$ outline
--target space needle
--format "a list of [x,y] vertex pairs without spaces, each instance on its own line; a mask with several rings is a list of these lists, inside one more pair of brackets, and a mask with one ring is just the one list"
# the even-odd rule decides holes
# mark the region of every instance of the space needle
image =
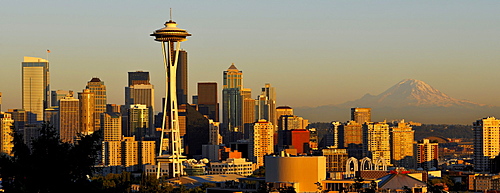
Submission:
[[[157,178],[160,178],[161,162],[166,162],[171,163],[169,170],[169,177],[179,177],[183,174],[182,162],[183,158],[180,145],[181,146],[178,115],[178,107],[176,89],[176,76],[179,57],[180,43],[187,40],[187,36],[192,36],[185,30],[177,27],[177,23],[172,20],[171,13],[170,16],[170,20],[164,23],[165,27],[154,31],[150,36],[155,36],[155,41],[159,41],[162,45],[163,59],[166,75],[166,87],[165,92],[166,100],[163,106],[162,133],[161,131],[159,154],[157,158]],[[165,133],[168,133],[169,145],[169,149],[168,154],[163,154],[164,144],[163,142]],[[166,125],[166,123],[167,115],[169,121]]]

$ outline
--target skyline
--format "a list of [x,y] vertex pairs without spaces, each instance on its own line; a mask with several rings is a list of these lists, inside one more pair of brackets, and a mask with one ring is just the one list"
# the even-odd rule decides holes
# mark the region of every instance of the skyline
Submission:
[[149,71],[156,93],[155,100],[160,102],[165,85],[159,44],[153,42],[149,34],[169,19],[169,8],[173,8],[173,19],[180,27],[194,34],[182,48],[188,51],[189,102],[196,91],[197,82],[217,82],[221,101],[222,74],[232,63],[244,73],[243,87],[253,89],[252,97],[257,98],[259,89],[267,82],[277,89],[277,105],[287,105],[294,107],[336,104],[357,99],[368,93],[376,95],[384,91],[398,81],[409,78],[423,80],[452,97],[484,104],[500,106],[500,89],[494,89],[500,79],[495,72],[499,70],[500,57],[495,51],[500,49],[500,15],[495,9],[500,2],[490,1],[470,2],[466,1],[413,3],[392,1],[362,1],[352,2],[344,1],[308,3],[298,2],[282,7],[285,1],[261,2],[232,2],[228,1],[207,3],[202,1],[182,2],[170,2],[159,8],[160,1],[148,2],[60,2],[56,1],[44,2],[29,1],[29,6],[24,2],[1,2],[0,11],[0,25],[5,38],[0,44],[1,71],[0,80],[3,84],[0,89],[3,94],[2,109],[21,108],[21,63],[24,56],[46,58],[45,50],[50,49],[51,90],[65,90],[82,91],[93,77],[98,77],[104,82],[108,90],[108,103],[124,104],[124,91],[127,84],[127,72],[139,70]]

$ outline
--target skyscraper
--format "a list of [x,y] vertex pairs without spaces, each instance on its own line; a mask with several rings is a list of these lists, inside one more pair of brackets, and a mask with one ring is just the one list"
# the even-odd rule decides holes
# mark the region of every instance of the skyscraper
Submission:
[[0,91],[0,113],[2,110],[2,94]]
[[269,120],[271,123],[270,116],[270,107],[268,98],[266,95],[260,94],[255,101],[255,118],[258,120],[264,119],[265,120]]
[[389,138],[390,140],[389,129],[389,125],[385,122],[366,122],[363,126],[363,153],[365,157],[368,157],[375,161],[380,158],[383,158],[384,162],[389,165],[391,160]]
[[256,112],[256,100],[252,98],[251,93],[252,95],[252,90],[248,88],[243,88],[241,91],[242,101],[243,99],[242,110],[242,118],[244,139],[249,139],[251,127],[253,127],[253,123],[254,123],[258,121],[255,117],[256,115],[255,110]]
[[371,122],[371,108],[351,108],[351,120],[353,120],[361,124],[363,124],[366,122]]
[[60,137],[62,142],[68,142],[73,143],[78,133],[80,133],[80,119],[79,100],[72,97],[65,97],[64,99],[60,99],[59,104],[59,121],[60,121],[59,125],[59,129]]
[[264,166],[264,156],[270,154],[274,153],[274,127],[271,122],[264,120],[259,120],[258,122],[254,123],[253,130],[251,133],[251,141],[250,139],[251,145],[250,150],[251,160],[259,166]]
[[188,55],[186,51],[184,50],[179,50],[178,62],[176,78],[177,78],[176,84],[178,85],[176,86],[177,92],[177,99],[178,105],[182,104],[186,104],[188,103],[187,99],[188,89]]
[[92,133],[96,130],[95,127],[95,116],[94,118],[95,112],[95,108],[94,101],[95,103],[94,94],[88,89],[84,89],[83,92],[79,92],[78,95],[79,102],[79,106],[80,114],[79,112],[80,120],[80,132],[87,135]]
[[100,124],[101,122],[101,129],[103,129],[104,141],[121,141],[122,136],[121,117],[119,113],[113,112],[107,112],[101,114],[101,119]]
[[474,137],[474,170],[484,172],[489,172],[491,168],[489,163],[490,159],[494,158],[500,154],[500,120],[493,117],[489,117],[478,120],[473,123]]
[[49,102],[50,92],[49,61],[44,59],[33,57],[27,57],[25,56],[22,65],[22,103],[23,109],[27,110],[28,116],[28,124],[33,124],[40,121],[43,121],[43,113],[44,109],[48,108],[50,104]]
[[261,95],[265,96],[265,97],[267,101],[265,102],[269,108],[265,108],[268,109],[267,115],[267,119],[265,120],[269,120],[272,124],[276,126],[277,124],[278,119],[276,111],[276,94],[275,87],[272,87],[271,84],[267,83],[264,86],[261,91]]
[[103,81],[96,77],[93,77],[88,83],[87,81],[86,89],[89,89],[94,95],[94,107],[95,105],[94,118],[95,123],[94,126],[95,130],[99,130],[101,125],[100,122],[100,115],[105,112],[106,112],[107,99],[106,88]]
[[344,147],[342,148],[347,148],[349,157],[354,157],[360,160],[363,156],[363,125],[353,120],[351,120],[343,125],[341,133],[342,133],[344,137],[339,138],[341,142],[339,143]]
[[219,120],[219,110],[217,83],[215,82],[200,82],[199,81],[197,90],[198,94],[198,111],[204,115],[206,115],[211,119],[216,122],[220,121]]
[[137,72],[128,72],[128,85],[145,84],[150,84],[150,81],[149,72],[139,71],[135,71]]
[[223,128],[227,134],[227,132],[232,132],[237,131],[242,128],[242,102],[241,91],[243,87],[243,73],[237,69],[233,63],[227,70],[223,72],[223,121]]
[[[145,105],[149,110],[149,116],[148,114],[149,119],[148,128],[150,129],[146,134],[153,134],[154,124],[154,120],[151,118],[154,117],[154,86],[148,81],[150,80],[149,76],[149,72],[138,71],[136,72],[129,72],[129,86],[125,88],[125,108],[129,108],[134,105]],[[128,127],[129,124],[125,124],[124,127]],[[130,129],[124,128],[124,132]]]
[[14,121],[11,114],[2,112],[0,110],[0,151],[1,153],[5,153],[12,156],[12,150],[14,146],[13,141],[13,125]]
[[412,161],[414,158],[413,146],[414,138],[414,131],[409,123],[402,120],[396,123],[390,128],[391,136],[390,141],[391,139],[391,151],[392,161],[391,161],[394,166],[401,167],[409,168],[413,166]]
[[[422,139],[420,142],[419,140],[417,144],[416,157],[417,167],[421,168],[425,170],[428,170],[434,167],[437,168],[438,164],[438,143],[434,143],[432,142],[428,139]],[[474,163],[477,163],[475,159],[474,158]],[[476,166],[475,164],[475,168],[476,170]]]

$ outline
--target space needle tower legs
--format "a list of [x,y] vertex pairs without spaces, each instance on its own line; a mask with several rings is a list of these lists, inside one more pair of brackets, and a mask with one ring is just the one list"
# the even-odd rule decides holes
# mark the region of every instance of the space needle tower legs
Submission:
[[[187,40],[186,36],[192,36],[186,30],[178,28],[176,22],[170,20],[165,23],[165,27],[155,31],[151,36],[155,36],[155,40],[162,43],[163,60],[166,73],[166,91],[165,89],[166,100],[163,107],[162,132],[161,132],[159,153],[157,159],[157,178],[159,178],[161,173],[161,162],[165,162],[167,161],[172,164],[169,170],[169,177],[179,177],[183,174],[181,145],[178,118],[178,109],[176,89],[176,77],[179,51],[180,49],[180,43]],[[163,142],[165,133],[168,133],[169,139],[169,150],[167,155],[163,154],[164,144]],[[169,121],[166,121],[167,113]]]

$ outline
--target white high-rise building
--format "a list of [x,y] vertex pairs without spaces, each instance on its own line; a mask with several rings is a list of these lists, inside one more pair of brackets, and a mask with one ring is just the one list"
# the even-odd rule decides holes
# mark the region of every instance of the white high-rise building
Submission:
[[391,160],[390,147],[390,140],[389,125],[385,122],[366,122],[363,126],[363,153],[365,157],[370,157],[375,163],[381,157],[385,163],[389,165]]
[[265,120],[259,120],[258,122],[254,123],[253,130],[250,134],[251,134],[250,138],[251,144],[250,151],[251,160],[259,167],[264,165],[264,156],[274,153],[274,127],[272,123]]
[[474,170],[479,171],[487,172],[491,169],[489,163],[489,159],[492,159],[499,155],[500,151],[500,120],[493,117],[489,117],[478,120],[473,123],[474,137]]

